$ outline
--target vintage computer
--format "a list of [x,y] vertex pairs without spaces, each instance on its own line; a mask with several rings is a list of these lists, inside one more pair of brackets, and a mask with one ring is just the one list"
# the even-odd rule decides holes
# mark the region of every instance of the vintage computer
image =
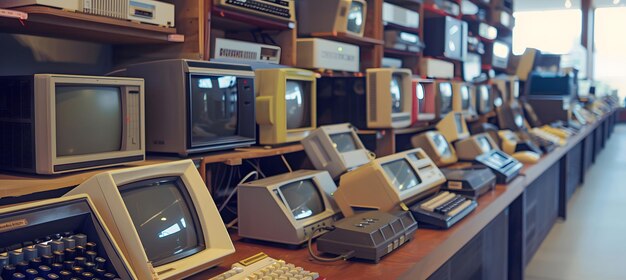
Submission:
[[443,80],[435,80],[435,93],[436,91],[435,100],[435,114],[436,118],[443,118],[451,112],[453,111],[453,89],[452,82]]
[[492,86],[485,84],[480,84],[482,85],[477,85],[475,90],[476,94],[475,95],[475,99],[476,107],[478,114],[486,114],[492,112],[494,107],[494,95],[492,91]]
[[338,189],[327,171],[298,170],[297,171],[242,184],[238,186],[238,230],[241,237],[292,245],[299,245],[307,242],[311,234],[319,235],[324,232],[315,232],[318,227],[331,227],[336,220],[341,218],[341,214],[333,198],[333,194]]
[[506,70],[508,66],[509,58],[511,52],[509,44],[499,41],[495,41],[492,43],[486,44],[486,54],[484,63],[492,66],[497,69]]
[[[134,274],[131,266],[123,255],[118,245],[113,239],[109,230],[88,196],[84,195],[77,195],[60,198],[49,199],[33,202],[24,203],[0,209],[0,221],[2,236],[0,240],[0,247],[4,253],[0,254],[0,279],[69,279],[73,276],[79,279],[91,279],[95,277],[103,277],[100,279],[143,279]],[[53,265],[54,257],[59,255],[64,257],[64,261],[72,262],[75,268],[67,268],[58,263]],[[75,251],[83,252],[85,256],[76,256]]]
[[492,81],[495,88],[500,92],[503,103],[516,102],[520,95],[520,85],[518,76],[502,75],[497,75]]
[[482,134],[473,135],[467,138],[458,141],[454,144],[459,160],[466,161],[474,161],[476,157],[492,150],[500,150],[497,144],[491,137],[488,133],[480,133]]
[[413,96],[412,83],[412,75],[410,69],[375,68],[367,69],[365,77],[324,77],[319,80],[318,87],[318,103],[325,106],[318,106],[318,119],[320,124],[350,123],[355,126],[362,129],[373,128],[403,128],[411,125],[411,117]]
[[160,279],[181,279],[216,265],[235,250],[218,211],[194,163],[190,159],[153,165],[108,171],[94,176],[72,190],[66,195],[83,194],[89,195],[106,225],[139,279],[152,279],[156,276]]
[[454,143],[455,141],[464,139],[469,137],[470,135],[467,125],[462,113],[456,112],[452,112],[445,117],[436,125],[437,129],[450,143]]
[[251,68],[245,65],[180,59],[171,59],[129,65],[112,73],[112,75],[144,78],[146,82],[146,145],[149,152],[172,153],[184,156],[194,153],[214,151],[250,146],[256,142],[255,104],[254,99],[255,75]]
[[341,176],[340,186],[334,195],[336,201],[345,216],[349,217],[363,211],[373,210],[390,211],[409,208],[418,222],[424,226],[428,225],[440,228],[448,228],[473,210],[477,205],[475,201],[447,193],[436,194],[440,185],[445,182],[445,178],[439,169],[430,159],[422,149],[419,148],[377,159]]
[[411,123],[414,124],[418,122],[429,121],[435,119],[436,109],[435,110],[436,98],[436,93],[435,84],[434,80],[417,78],[418,77],[414,77],[412,81],[413,89],[413,104],[411,119]]
[[527,151],[533,152],[539,155],[543,154],[542,149],[530,140],[522,139],[514,132],[510,130],[500,130],[498,133],[499,137],[501,140],[501,147],[504,152],[513,156],[516,152]]
[[493,149],[490,151],[482,154],[476,157],[475,162],[483,165],[488,167],[495,173],[496,177],[496,182],[499,184],[507,184],[519,175],[524,165],[518,160],[498,149]]
[[475,98],[475,89],[473,85],[468,83],[460,82],[453,82],[453,99],[452,106],[454,112],[461,112],[467,120],[473,119],[477,117]]
[[295,22],[296,18],[295,6],[297,1],[272,1],[250,0],[213,0],[213,6],[227,9],[259,16],[281,21]]
[[275,145],[299,141],[306,137],[309,133],[317,127],[316,104],[317,77],[315,73],[307,70],[291,68],[275,68],[271,69],[255,69],[256,79],[256,119],[259,129],[258,143],[262,145]]
[[340,175],[350,170],[369,162],[373,156],[365,147],[358,136],[354,128],[351,124],[345,123],[343,124],[321,126],[301,141],[307,155],[317,170],[324,170],[328,171],[333,179],[338,179]]
[[84,76],[53,74],[35,74],[27,76],[10,76],[0,77],[0,91],[3,95],[0,99],[0,169],[41,174],[55,174],[144,161],[145,156],[144,119],[144,79],[94,76]]
[[295,2],[297,14],[298,34],[302,36],[309,36],[315,33],[344,33],[362,37],[364,35],[367,13],[367,1],[363,0],[299,0]]
[[437,131],[428,131],[412,137],[411,140],[413,147],[418,148],[422,148],[431,159],[437,166],[441,167],[453,164],[457,162],[458,160],[455,149],[454,149],[442,134]]
[[454,18],[450,16],[445,16],[441,17],[425,18],[425,25],[430,27],[424,29],[424,33],[426,48],[423,50],[425,55],[436,57],[443,57],[454,60],[463,61],[467,54],[468,27],[467,23],[459,19]]
[[465,60],[462,64],[462,74],[463,80],[467,82],[471,82],[478,78],[482,76],[482,56],[479,54],[471,52],[468,52]]

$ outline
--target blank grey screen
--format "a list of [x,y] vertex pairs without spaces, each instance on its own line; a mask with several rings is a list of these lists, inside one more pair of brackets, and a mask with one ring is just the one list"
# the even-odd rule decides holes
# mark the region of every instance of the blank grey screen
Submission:
[[382,165],[383,168],[387,175],[392,181],[392,185],[396,187],[400,191],[405,191],[415,187],[419,185],[422,181],[420,177],[418,176],[410,165],[405,159],[390,162]]
[[451,156],[451,150],[449,145],[447,141],[441,134],[437,133],[433,135],[433,141],[440,156],[440,157],[445,158]]
[[311,83],[306,81],[290,80],[286,80],[286,90],[285,94],[286,102],[286,115],[287,129],[294,129],[310,127],[311,125]]
[[187,191],[181,179],[171,179],[169,180],[158,181],[153,180],[142,183],[133,183],[131,187],[121,189],[122,197],[143,245],[147,256],[150,261],[157,263],[165,259],[184,254],[201,246],[198,229],[191,212],[195,210],[189,199],[182,193]]
[[402,77],[399,75],[392,75],[392,77],[390,87],[390,92],[392,99],[392,113],[402,113],[403,109],[402,104],[403,106],[403,98]]
[[336,149],[341,153],[353,151],[357,149],[357,146],[352,133],[348,132],[344,133],[342,133],[334,134],[330,135],[331,140],[334,144]]
[[322,213],[325,209],[323,200],[314,182],[310,179],[303,180],[294,182],[281,186],[280,190],[295,219],[298,220],[304,219]]
[[364,6],[362,2],[352,1],[350,9],[348,13],[347,22],[347,30],[351,32],[357,33],[361,33],[365,23]]
[[121,147],[123,126],[121,90],[117,87],[83,86],[73,86],[57,85],[55,90],[56,144],[57,156],[69,156],[91,154],[119,151]]
[[237,77],[233,76],[197,76],[195,75],[190,78],[191,88],[190,96],[191,100],[191,121],[192,129],[191,140],[193,146],[204,144],[210,141],[225,137],[234,136],[237,134],[238,108],[238,98]]

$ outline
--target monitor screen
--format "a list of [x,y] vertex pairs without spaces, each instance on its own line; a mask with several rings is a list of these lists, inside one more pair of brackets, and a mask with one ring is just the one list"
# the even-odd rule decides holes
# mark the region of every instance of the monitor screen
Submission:
[[494,152],[488,160],[489,161],[495,165],[495,166],[502,167],[507,164],[508,158],[506,157],[502,154],[498,152]]
[[425,112],[425,91],[423,86],[421,83],[417,83],[416,85],[416,89],[415,94],[416,92],[416,97],[418,105],[418,111],[421,112]]
[[478,54],[472,53],[468,53],[464,62],[463,63],[463,77],[465,81],[471,81],[480,76],[482,72],[482,56]]
[[71,156],[120,151],[122,142],[123,126],[122,97],[120,87],[57,85],[55,89],[56,145],[57,156]]
[[449,144],[442,134],[438,133],[434,134],[433,139],[432,139],[435,145],[440,157],[445,158],[450,157],[451,155],[451,150]]
[[238,107],[238,98],[237,77],[233,76],[217,76],[191,75],[190,80],[191,91],[189,94],[191,101],[190,107],[191,123],[191,142],[192,146],[201,145],[219,138],[237,135]]
[[450,83],[440,83],[439,86],[439,94],[441,102],[441,113],[444,114],[448,113],[448,112],[452,111],[452,84]]
[[311,127],[311,89],[311,82],[298,80],[286,80],[286,91],[285,95],[286,101],[286,113],[287,129],[294,129]]
[[463,45],[463,36],[467,36],[463,32],[462,21],[448,17],[447,24],[447,42],[446,44],[447,48],[446,52],[448,57],[462,58],[463,48],[462,43]]
[[459,134],[463,134],[465,131],[464,132],[463,121],[463,115],[461,114],[455,114],[455,123],[458,135]]
[[477,141],[478,141],[480,147],[483,152],[488,152],[492,150],[492,148],[491,144],[487,138],[484,136],[480,136],[482,137],[478,137]]
[[470,90],[468,86],[461,86],[461,90],[462,104],[462,109],[465,110],[469,110],[471,105],[470,94]]
[[347,20],[347,30],[354,33],[362,33],[364,26],[365,21],[364,8],[364,3],[356,1],[352,1],[350,9],[348,13]]
[[489,103],[490,99],[489,90],[488,86],[484,85],[478,87],[478,91],[480,103],[481,105],[481,109],[484,110],[488,109],[490,104]]
[[291,212],[296,220],[304,219],[321,213],[325,211],[324,203],[322,197],[312,179],[303,180],[294,182],[284,185],[279,188],[285,203],[290,209]]
[[513,109],[512,109],[514,116],[515,127],[522,128],[524,127],[524,117],[522,112],[519,108],[515,108]]
[[400,192],[405,191],[413,188],[417,186],[422,182],[421,178],[417,175],[406,159],[403,159],[383,164],[382,167],[386,174],[388,178],[392,179],[392,185],[396,187]]
[[353,139],[353,134],[350,132],[347,132],[343,133],[339,133],[330,135],[330,138],[333,143],[333,146],[341,153],[343,153],[357,150],[357,145],[354,138]]
[[510,49],[509,51],[509,46],[503,43],[496,41],[493,46],[493,55],[497,57],[504,60],[508,60]]
[[120,192],[126,207],[141,241],[148,259],[157,267],[183,258],[200,251],[205,248],[203,237],[195,208],[183,180],[178,177],[166,177],[136,182],[120,187]]
[[390,87],[390,91],[392,99],[392,112],[395,113],[401,113],[403,112],[402,107],[403,102],[402,85],[402,77],[399,75],[395,75],[395,73],[392,77]]

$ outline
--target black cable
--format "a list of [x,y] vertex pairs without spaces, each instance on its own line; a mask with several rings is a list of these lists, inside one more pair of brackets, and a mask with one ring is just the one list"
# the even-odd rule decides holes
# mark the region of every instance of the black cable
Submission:
[[322,262],[334,262],[342,260],[347,260],[353,257],[353,256],[355,252],[354,250],[348,252],[342,255],[332,258],[327,258],[316,255],[313,251],[312,244],[312,240],[317,232],[319,231],[326,230],[331,231],[335,229],[334,227],[319,227],[313,231],[309,237],[307,242],[309,255],[315,260]]

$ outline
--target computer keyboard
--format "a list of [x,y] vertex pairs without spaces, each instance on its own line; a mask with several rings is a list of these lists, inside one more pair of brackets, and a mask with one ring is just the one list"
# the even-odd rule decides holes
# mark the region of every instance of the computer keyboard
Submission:
[[540,147],[544,153],[549,153],[553,151],[557,146],[558,145],[553,142],[548,140],[531,133],[530,135],[531,141]]
[[534,135],[538,137],[554,143],[555,143],[560,146],[564,146],[567,144],[567,140],[561,138],[546,131],[539,128],[533,128],[531,132]]
[[97,244],[88,240],[88,236],[84,234],[74,234],[68,232],[50,235],[37,240],[27,241],[4,248],[0,248],[0,279],[40,279],[71,279],[119,279],[115,274],[107,270],[108,260],[98,255]]
[[289,263],[283,260],[276,260],[263,253],[258,254],[238,262],[232,265],[230,270],[210,279],[211,280],[238,280],[242,279],[251,280],[288,280],[297,279],[310,280],[321,279],[319,273],[308,271],[302,268]]
[[261,1],[249,0],[227,0],[226,3],[232,5],[237,6],[259,12],[287,19],[291,18],[290,10],[287,8],[278,7],[274,5],[266,4]]
[[416,204],[411,207],[411,211],[421,227],[423,223],[436,228],[449,228],[472,211],[477,207],[477,202],[467,197],[449,192],[445,191],[440,193],[434,197]]

